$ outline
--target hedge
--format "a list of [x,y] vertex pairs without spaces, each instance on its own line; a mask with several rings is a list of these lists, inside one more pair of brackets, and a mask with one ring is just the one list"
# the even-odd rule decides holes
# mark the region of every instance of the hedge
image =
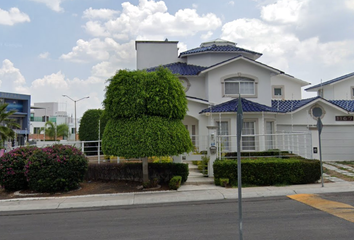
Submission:
[[123,156],[126,158],[134,158],[155,156],[178,155],[185,152],[190,152],[193,148],[188,131],[180,120],[176,119],[169,119],[157,116],[152,116],[144,115],[139,118],[133,119],[122,118],[118,119],[110,119],[106,126],[102,142],[102,149],[105,155]]
[[[253,157],[270,156],[281,156],[285,155],[288,156],[289,154],[289,152],[287,151],[271,150],[267,150],[269,151],[253,152],[241,152],[241,156],[246,157],[252,156]],[[225,152],[225,157],[228,158],[233,158],[237,157],[237,152],[227,152],[226,154]]]
[[[313,183],[320,179],[321,174],[320,167],[320,162],[317,160],[308,160],[292,158],[288,159],[270,158],[264,159],[246,159],[241,161],[242,169],[242,183],[260,186],[263,186],[279,184],[302,184]],[[237,160],[216,160],[213,165],[214,171],[214,180],[216,185],[220,185],[219,178],[229,178],[230,184],[233,186],[237,186]]]
[[[142,181],[142,163],[120,163],[118,164],[89,164],[87,173],[84,179],[88,181],[93,180],[121,180]],[[180,163],[149,163],[148,167],[149,171],[149,178],[152,179],[157,178],[160,183],[168,183],[172,177],[177,175],[182,177],[182,184],[187,180],[189,173],[188,164]]]

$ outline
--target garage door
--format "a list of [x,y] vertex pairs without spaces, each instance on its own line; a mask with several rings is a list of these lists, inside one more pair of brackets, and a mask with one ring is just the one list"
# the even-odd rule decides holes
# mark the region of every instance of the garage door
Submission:
[[354,160],[354,126],[324,126],[322,130],[321,138],[322,144],[322,156],[323,160],[327,161],[334,160]]

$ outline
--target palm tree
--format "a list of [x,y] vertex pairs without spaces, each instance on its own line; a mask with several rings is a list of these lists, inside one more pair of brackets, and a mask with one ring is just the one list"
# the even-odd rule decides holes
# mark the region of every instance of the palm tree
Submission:
[[3,145],[5,141],[9,138],[14,138],[15,136],[14,128],[20,128],[20,126],[16,121],[16,119],[10,117],[16,112],[16,110],[6,111],[8,104],[4,103],[5,104],[0,104],[0,138],[2,145]]
[[50,121],[47,121],[44,127],[40,129],[41,133],[44,129],[46,136],[47,136],[52,140],[56,141],[58,137],[68,137],[69,135],[69,129],[68,125],[64,123],[63,124],[55,125],[57,124]]

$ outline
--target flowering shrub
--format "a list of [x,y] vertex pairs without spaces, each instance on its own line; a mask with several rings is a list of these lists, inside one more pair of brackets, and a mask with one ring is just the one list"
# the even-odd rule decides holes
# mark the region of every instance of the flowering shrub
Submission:
[[4,154],[0,159],[0,185],[4,187],[7,190],[15,190],[26,189],[28,186],[24,173],[24,169],[25,163],[27,159],[34,151],[38,149],[37,147],[21,147]]
[[78,188],[79,184],[83,179],[88,167],[88,161],[84,154],[81,151],[74,147],[65,145],[56,145],[34,151],[28,160],[25,166],[25,175],[27,178],[29,189],[40,192],[50,192],[67,191]]

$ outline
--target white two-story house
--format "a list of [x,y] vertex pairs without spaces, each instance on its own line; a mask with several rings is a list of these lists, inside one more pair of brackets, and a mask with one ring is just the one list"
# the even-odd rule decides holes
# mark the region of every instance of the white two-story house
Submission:
[[[309,83],[287,74],[280,70],[265,64],[258,60],[263,54],[238,47],[235,43],[219,39],[214,41],[202,43],[199,47],[178,54],[177,41],[136,41],[137,59],[137,69],[146,69],[152,71],[161,65],[170,69],[173,73],[177,74],[184,85],[188,102],[188,113],[183,121],[191,136],[193,142],[198,148],[203,148],[201,136],[207,136],[207,125],[218,125],[218,135],[225,136],[223,150],[228,151],[235,151],[237,99],[241,94],[243,113],[243,124],[242,151],[262,151],[279,148],[284,149],[288,144],[289,150],[310,158],[318,158],[318,137],[316,125],[318,116],[322,119],[325,131],[328,124],[339,126],[348,125],[348,121],[341,121],[337,119],[353,118],[353,110],[349,109],[349,105],[354,108],[354,100],[338,101],[331,99],[325,99],[325,95],[309,99],[301,99],[301,88],[310,84]],[[349,153],[341,154],[344,156],[323,155],[326,160],[348,160],[354,152],[353,148],[348,148]],[[326,94],[324,82],[321,89]],[[288,138],[292,133],[296,138]],[[353,87],[351,87],[351,98],[353,95]],[[295,145],[299,149],[292,149]],[[310,91],[314,87],[306,89]]]

